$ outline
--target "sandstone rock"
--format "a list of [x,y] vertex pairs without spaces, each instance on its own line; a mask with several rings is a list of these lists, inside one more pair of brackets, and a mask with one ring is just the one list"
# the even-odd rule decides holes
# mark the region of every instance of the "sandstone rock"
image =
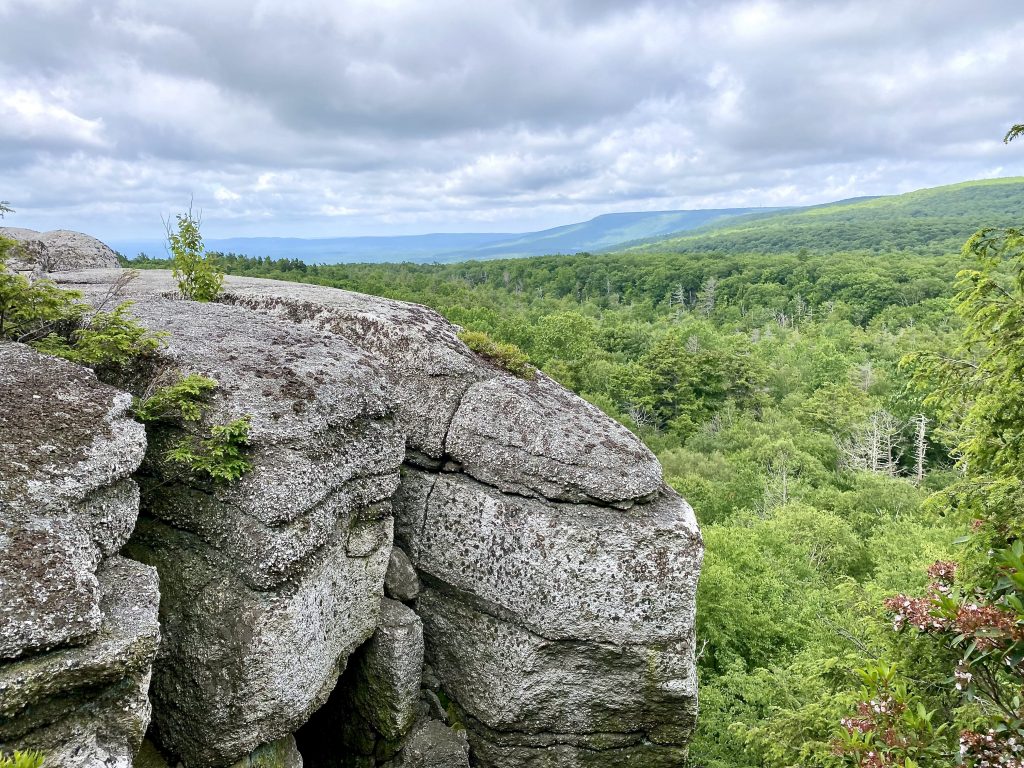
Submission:
[[[446,431],[464,393],[473,382],[499,375],[498,371],[468,350],[457,337],[457,329],[432,310],[422,306],[318,286],[230,276],[226,278],[223,301],[326,332],[346,340],[375,358],[397,408],[396,415],[406,433],[410,461],[438,467],[443,459]],[[152,297],[177,291],[168,271],[145,270],[126,288],[125,297]],[[60,275],[59,280],[68,287],[101,295],[118,276],[117,270],[92,270]]]
[[91,371],[58,359],[44,356],[21,344],[0,342],[0,389],[5,407],[0,408],[0,456],[4,456],[0,479],[0,635],[0,658],[11,658],[64,645],[85,642],[98,629],[101,619],[96,571],[102,558],[118,550],[130,534],[138,509],[138,489],[128,477],[141,463],[146,444],[143,428],[127,415],[131,397],[99,382]]
[[47,754],[47,764],[67,768],[129,768],[149,723],[150,705],[147,695],[152,662],[160,639],[157,620],[158,586],[155,572],[149,567],[114,556],[99,569],[102,624],[90,642],[80,647],[60,649],[0,665],[0,752],[15,749],[37,749]]
[[423,657],[423,627],[418,615],[401,603],[386,599],[382,601],[380,620],[376,631],[360,654],[356,669],[355,700],[359,712],[376,731],[388,740],[398,740],[406,734],[415,720],[418,708]]
[[628,636],[656,642],[687,636],[693,628],[693,599],[702,544],[692,510],[669,489],[663,490],[657,501],[625,511],[604,507],[554,503],[505,495],[462,474],[435,474],[408,469],[396,501],[398,526],[413,543],[409,556],[426,581],[437,580],[471,596],[497,614],[505,614],[532,631],[552,639],[585,639],[618,643]]
[[[550,502],[505,495],[466,476],[407,470],[395,504],[399,537],[409,539],[411,557],[427,586],[416,602],[424,626],[426,657],[445,690],[468,713],[471,740],[498,744],[486,734],[522,735],[514,750],[517,760],[557,743],[574,753],[606,749],[609,741],[638,754],[651,753],[650,765],[662,754],[684,749],[695,722],[697,693],[693,654],[694,598],[702,545],[691,509],[673,493],[663,488],[656,501],[626,510]],[[509,756],[484,765],[519,765]],[[606,761],[586,764],[617,765],[611,752]]]
[[420,583],[414,567],[405,553],[401,548],[396,546],[392,549],[385,577],[385,592],[388,597],[403,602],[407,602],[416,598],[420,590]]
[[97,239],[81,233],[64,230],[41,232],[20,228],[0,227],[0,236],[18,241],[19,245],[15,250],[11,266],[19,270],[30,269],[38,265],[44,272],[53,272],[118,267],[117,253]]
[[252,471],[235,483],[217,484],[182,474],[161,458],[182,433],[162,424],[150,429],[152,447],[143,469],[143,515],[127,550],[131,556],[158,567],[162,584],[161,616],[166,638],[152,683],[158,742],[188,766],[224,766],[297,729],[327,698],[349,654],[372,634],[377,624],[385,570],[393,539],[390,501],[404,449],[404,435],[395,424],[385,381],[375,360],[342,339],[238,307],[188,303],[151,296],[131,310],[144,326],[172,333],[162,357],[167,370],[208,375],[219,381],[204,425],[249,417]]
[[[224,378],[212,416],[220,421],[253,411],[256,473],[233,490],[182,482],[162,486],[129,550],[157,564],[166,583],[165,622],[169,652],[155,674],[158,731],[196,766],[223,765],[296,728],[326,696],[333,678],[324,661],[333,653],[339,663],[374,627],[376,612],[331,619],[382,586],[384,561],[390,556],[388,500],[404,437],[406,466],[393,501],[395,542],[414,564],[423,585],[414,602],[424,626],[426,658],[438,678],[431,681],[468,729],[477,764],[491,768],[519,766],[667,766],[681,763],[696,711],[693,633],[694,594],[703,548],[691,509],[663,484],[656,460],[632,435],[543,376],[520,382],[463,347],[451,325],[425,308],[313,286],[228,277],[226,306],[188,305],[188,316],[160,297],[175,292],[167,274],[145,273],[127,288],[144,323],[182,336],[168,352],[176,366]],[[324,706],[298,734],[299,744],[316,743],[317,765],[373,766],[389,759],[401,742],[382,738],[355,710],[356,672],[350,669]],[[115,273],[98,270],[58,276],[90,296],[104,292]],[[317,645],[306,653],[296,616],[309,617]],[[167,477],[158,460],[144,467],[155,486]],[[415,759],[414,734],[393,762]],[[199,736],[184,733],[188,712],[203,726]],[[359,557],[372,562],[360,577],[346,571]],[[167,431],[150,435],[156,448],[175,435]],[[281,358],[285,348],[305,352],[299,361]],[[335,582],[316,568],[329,559]],[[307,659],[297,670],[290,643]]]
[[662,485],[661,467],[656,458],[630,431],[541,373],[533,382],[506,375],[473,384],[466,392],[452,421],[446,440],[446,451],[469,475],[506,493],[544,497],[552,500],[575,502],[595,501],[608,505],[652,497]]
[[424,720],[414,729],[405,745],[392,762],[386,764],[385,768],[469,768],[469,747],[465,739],[437,720]]
[[380,591],[389,550],[385,547],[367,557],[349,558],[346,552],[345,521],[341,521],[332,542],[312,556],[301,575],[293,577],[283,590],[255,591],[194,535],[155,521],[142,519],[127,551],[132,556],[157,566],[162,582],[161,619],[166,641],[155,667],[152,693],[160,742],[191,766],[227,765],[266,741],[266,735],[296,730],[327,698],[348,655],[372,633],[378,622]]

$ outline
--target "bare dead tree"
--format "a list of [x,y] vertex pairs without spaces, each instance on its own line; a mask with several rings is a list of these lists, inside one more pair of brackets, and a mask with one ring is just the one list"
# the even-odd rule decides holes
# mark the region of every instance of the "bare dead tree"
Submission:
[[716,277],[709,277],[703,283],[697,297],[697,306],[700,311],[705,317],[709,317],[714,310],[716,302],[717,287],[718,281]]
[[902,425],[892,414],[885,410],[880,410],[871,414],[868,420],[857,429],[851,437],[839,442],[842,464],[849,469],[869,471],[890,476],[897,476],[900,472],[899,461],[901,457],[900,439],[902,435]]
[[915,428],[914,454],[915,458],[915,471],[914,480],[916,485],[921,485],[923,481],[925,472],[925,459],[928,446],[927,439],[927,432],[928,418],[923,414],[919,414],[911,419],[911,423]]

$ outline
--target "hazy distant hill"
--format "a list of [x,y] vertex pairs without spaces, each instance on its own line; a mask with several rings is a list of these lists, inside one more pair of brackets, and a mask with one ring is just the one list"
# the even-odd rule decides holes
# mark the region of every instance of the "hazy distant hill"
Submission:
[[[620,250],[629,252],[762,253],[794,252],[803,249],[813,252],[938,253],[956,252],[970,234],[983,226],[1019,226],[1024,220],[1024,177],[967,182],[892,196],[853,199],[803,208],[744,208],[604,214],[588,221],[530,233],[462,233],[385,237],[357,237],[314,239],[290,238],[243,238],[206,240],[208,250],[249,256],[298,259],[307,263],[450,262]],[[142,252],[161,259],[165,254],[163,242],[111,242],[112,247],[129,256]]]
[[684,234],[628,246],[628,251],[752,253],[794,252],[803,249],[818,253],[846,251],[938,253],[956,252],[974,231],[984,226],[1020,226],[1024,221],[1024,177],[975,181],[921,190],[905,194],[849,201],[771,213],[742,216],[711,224]]
[[[439,262],[519,257],[611,249],[628,243],[685,231],[705,224],[759,211],[775,211],[780,209],[733,208],[727,209],[617,213],[599,216],[589,221],[529,233],[463,233],[384,237],[356,237],[309,239],[297,238],[251,238],[207,239],[207,250],[276,258],[296,258],[308,263],[384,262],[388,261]],[[130,257],[142,252],[161,259],[165,254],[163,243],[155,241],[111,241],[112,247]]]

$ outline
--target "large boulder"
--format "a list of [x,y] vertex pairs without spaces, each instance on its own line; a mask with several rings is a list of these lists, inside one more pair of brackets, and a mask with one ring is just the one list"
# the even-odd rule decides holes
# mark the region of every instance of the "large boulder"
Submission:
[[[695,719],[694,596],[702,555],[701,536],[690,507],[663,483],[658,462],[636,437],[548,378],[518,379],[464,347],[453,327],[427,308],[315,286],[229,277],[221,307],[167,301],[175,287],[167,273],[145,272],[124,293],[140,302],[133,310],[147,327],[171,331],[174,366],[221,378],[212,418],[224,420],[252,412],[256,472],[231,489],[172,479],[159,461],[148,462],[143,486],[157,488],[129,552],[159,568],[166,587],[162,609],[168,650],[157,667],[154,686],[158,735],[194,766],[222,765],[296,728],[324,698],[334,678],[325,661],[333,653],[339,669],[356,642],[371,637],[378,611],[346,616],[347,636],[321,613],[300,611],[316,637],[344,639],[316,647],[298,671],[280,639],[300,643],[285,605],[297,594],[318,594],[311,606],[355,605],[375,578],[379,597],[391,551],[389,497],[394,511],[394,539],[415,571],[394,556],[389,594],[409,600],[423,626],[425,656],[436,675],[437,691],[425,692],[420,714],[444,706],[467,730],[475,764],[487,768],[681,764]],[[297,734],[309,765],[371,766],[413,758],[412,735],[396,725],[387,740],[360,714],[355,692],[366,682],[350,669],[321,711]],[[97,270],[57,276],[88,295],[102,296],[118,273]],[[325,557],[342,577],[324,593],[312,588]],[[353,578],[337,555],[341,539],[347,540],[346,557],[366,559],[365,577]],[[399,679],[403,661],[391,652],[374,677]],[[156,447],[175,437],[173,430],[149,435]],[[352,585],[345,597],[328,598],[344,582]],[[393,471],[405,452],[400,488]]]
[[55,272],[88,269],[98,269],[118,267],[117,253],[94,237],[73,231],[61,230],[42,232],[21,228],[0,227],[0,236],[17,242],[12,254],[10,266],[17,270],[31,270],[37,268],[45,272]]
[[90,370],[39,354],[24,345],[0,342],[0,454],[5,458],[0,473],[0,751],[37,748],[47,755],[47,766],[129,768],[149,722],[148,684],[160,634],[157,622],[158,585],[155,570],[116,555],[130,535],[138,514],[139,490],[130,476],[142,462],[146,444],[143,428],[128,416],[131,396],[99,382]]
[[[377,361],[344,340],[237,307],[192,303],[152,296],[131,308],[137,320],[149,329],[170,332],[155,375],[157,382],[196,372],[218,381],[199,431],[245,416],[249,421],[249,457],[253,469],[236,482],[220,483],[167,462],[166,451],[184,435],[180,425],[152,425],[149,432],[152,447],[140,475],[143,491],[142,515],[126,553],[157,568],[162,583],[161,619],[165,640],[154,670],[152,689],[156,738],[164,751],[180,757],[186,766],[226,766],[298,729],[328,697],[349,655],[372,635],[378,623],[383,581],[393,540],[390,499],[396,488],[405,445]],[[127,377],[126,385],[143,389],[152,370],[139,378]]]

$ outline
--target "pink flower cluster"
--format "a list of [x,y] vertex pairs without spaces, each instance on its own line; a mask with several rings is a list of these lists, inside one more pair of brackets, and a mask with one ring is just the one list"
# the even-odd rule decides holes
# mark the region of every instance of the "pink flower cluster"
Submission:
[[1024,639],[1024,628],[1019,626],[1015,615],[996,606],[979,602],[972,602],[961,604],[952,620],[938,611],[940,597],[949,595],[954,581],[956,564],[949,561],[938,561],[928,568],[928,574],[931,579],[926,597],[915,598],[899,595],[886,599],[883,604],[893,615],[893,627],[896,632],[908,625],[921,632],[952,632],[972,637],[976,640],[976,647],[982,651],[1005,646],[1014,641]]
[[1024,768],[1024,746],[1017,737],[990,730],[983,734],[965,730],[960,736],[960,752],[964,761],[978,768]]

